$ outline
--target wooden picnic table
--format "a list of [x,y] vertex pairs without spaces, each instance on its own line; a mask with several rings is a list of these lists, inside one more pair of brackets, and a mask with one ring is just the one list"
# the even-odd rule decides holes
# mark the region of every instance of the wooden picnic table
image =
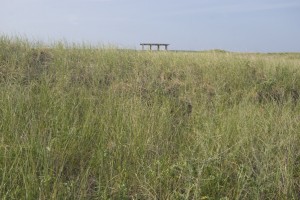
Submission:
[[152,50],[152,46],[157,46],[157,50],[159,51],[160,50],[160,46],[164,46],[166,51],[168,50],[168,46],[171,44],[159,43],[140,43],[141,47],[142,45],[142,50],[144,50],[144,46],[149,46],[150,48],[150,50]]

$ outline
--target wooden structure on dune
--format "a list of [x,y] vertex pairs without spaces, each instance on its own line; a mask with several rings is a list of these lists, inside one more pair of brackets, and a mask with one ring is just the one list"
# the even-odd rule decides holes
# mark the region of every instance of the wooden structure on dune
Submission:
[[144,46],[149,46],[150,51],[152,50],[152,46],[156,46],[157,47],[157,51],[161,50],[160,46],[161,47],[162,45],[167,52],[168,48],[168,46],[171,44],[159,43],[140,43],[141,47],[142,45],[142,50],[145,50]]

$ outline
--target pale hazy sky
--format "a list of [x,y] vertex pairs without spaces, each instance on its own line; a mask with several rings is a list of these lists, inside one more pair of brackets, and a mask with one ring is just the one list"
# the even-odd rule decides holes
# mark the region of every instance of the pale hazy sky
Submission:
[[95,44],[114,44],[120,47],[140,49],[139,42],[155,42],[170,43],[170,49],[187,50],[196,50],[221,49],[232,51],[254,52],[300,52],[300,0],[0,0],[0,35],[18,35],[25,36],[30,39],[48,41],[66,40],[70,42],[85,42]]

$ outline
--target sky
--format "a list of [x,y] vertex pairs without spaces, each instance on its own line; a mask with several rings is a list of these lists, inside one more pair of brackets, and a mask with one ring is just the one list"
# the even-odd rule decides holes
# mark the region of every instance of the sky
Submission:
[[21,36],[35,41],[39,40],[48,43],[52,43],[56,41],[66,41],[72,43],[86,43],[94,45],[113,45],[123,48],[141,49],[139,44],[148,42],[157,43],[170,43],[169,49],[176,50],[203,50],[220,49],[238,52],[300,52],[300,0],[0,0],[0,35],[15,36]]

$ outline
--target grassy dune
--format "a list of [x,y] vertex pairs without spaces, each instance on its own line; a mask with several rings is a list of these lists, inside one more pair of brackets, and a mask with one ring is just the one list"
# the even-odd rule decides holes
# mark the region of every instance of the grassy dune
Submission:
[[5,199],[300,199],[300,54],[241,54],[216,51],[206,52],[150,52],[132,51],[104,48],[96,49],[81,45],[67,46],[58,43],[51,48],[45,48],[41,45],[34,45],[22,40],[0,37],[0,198]]

